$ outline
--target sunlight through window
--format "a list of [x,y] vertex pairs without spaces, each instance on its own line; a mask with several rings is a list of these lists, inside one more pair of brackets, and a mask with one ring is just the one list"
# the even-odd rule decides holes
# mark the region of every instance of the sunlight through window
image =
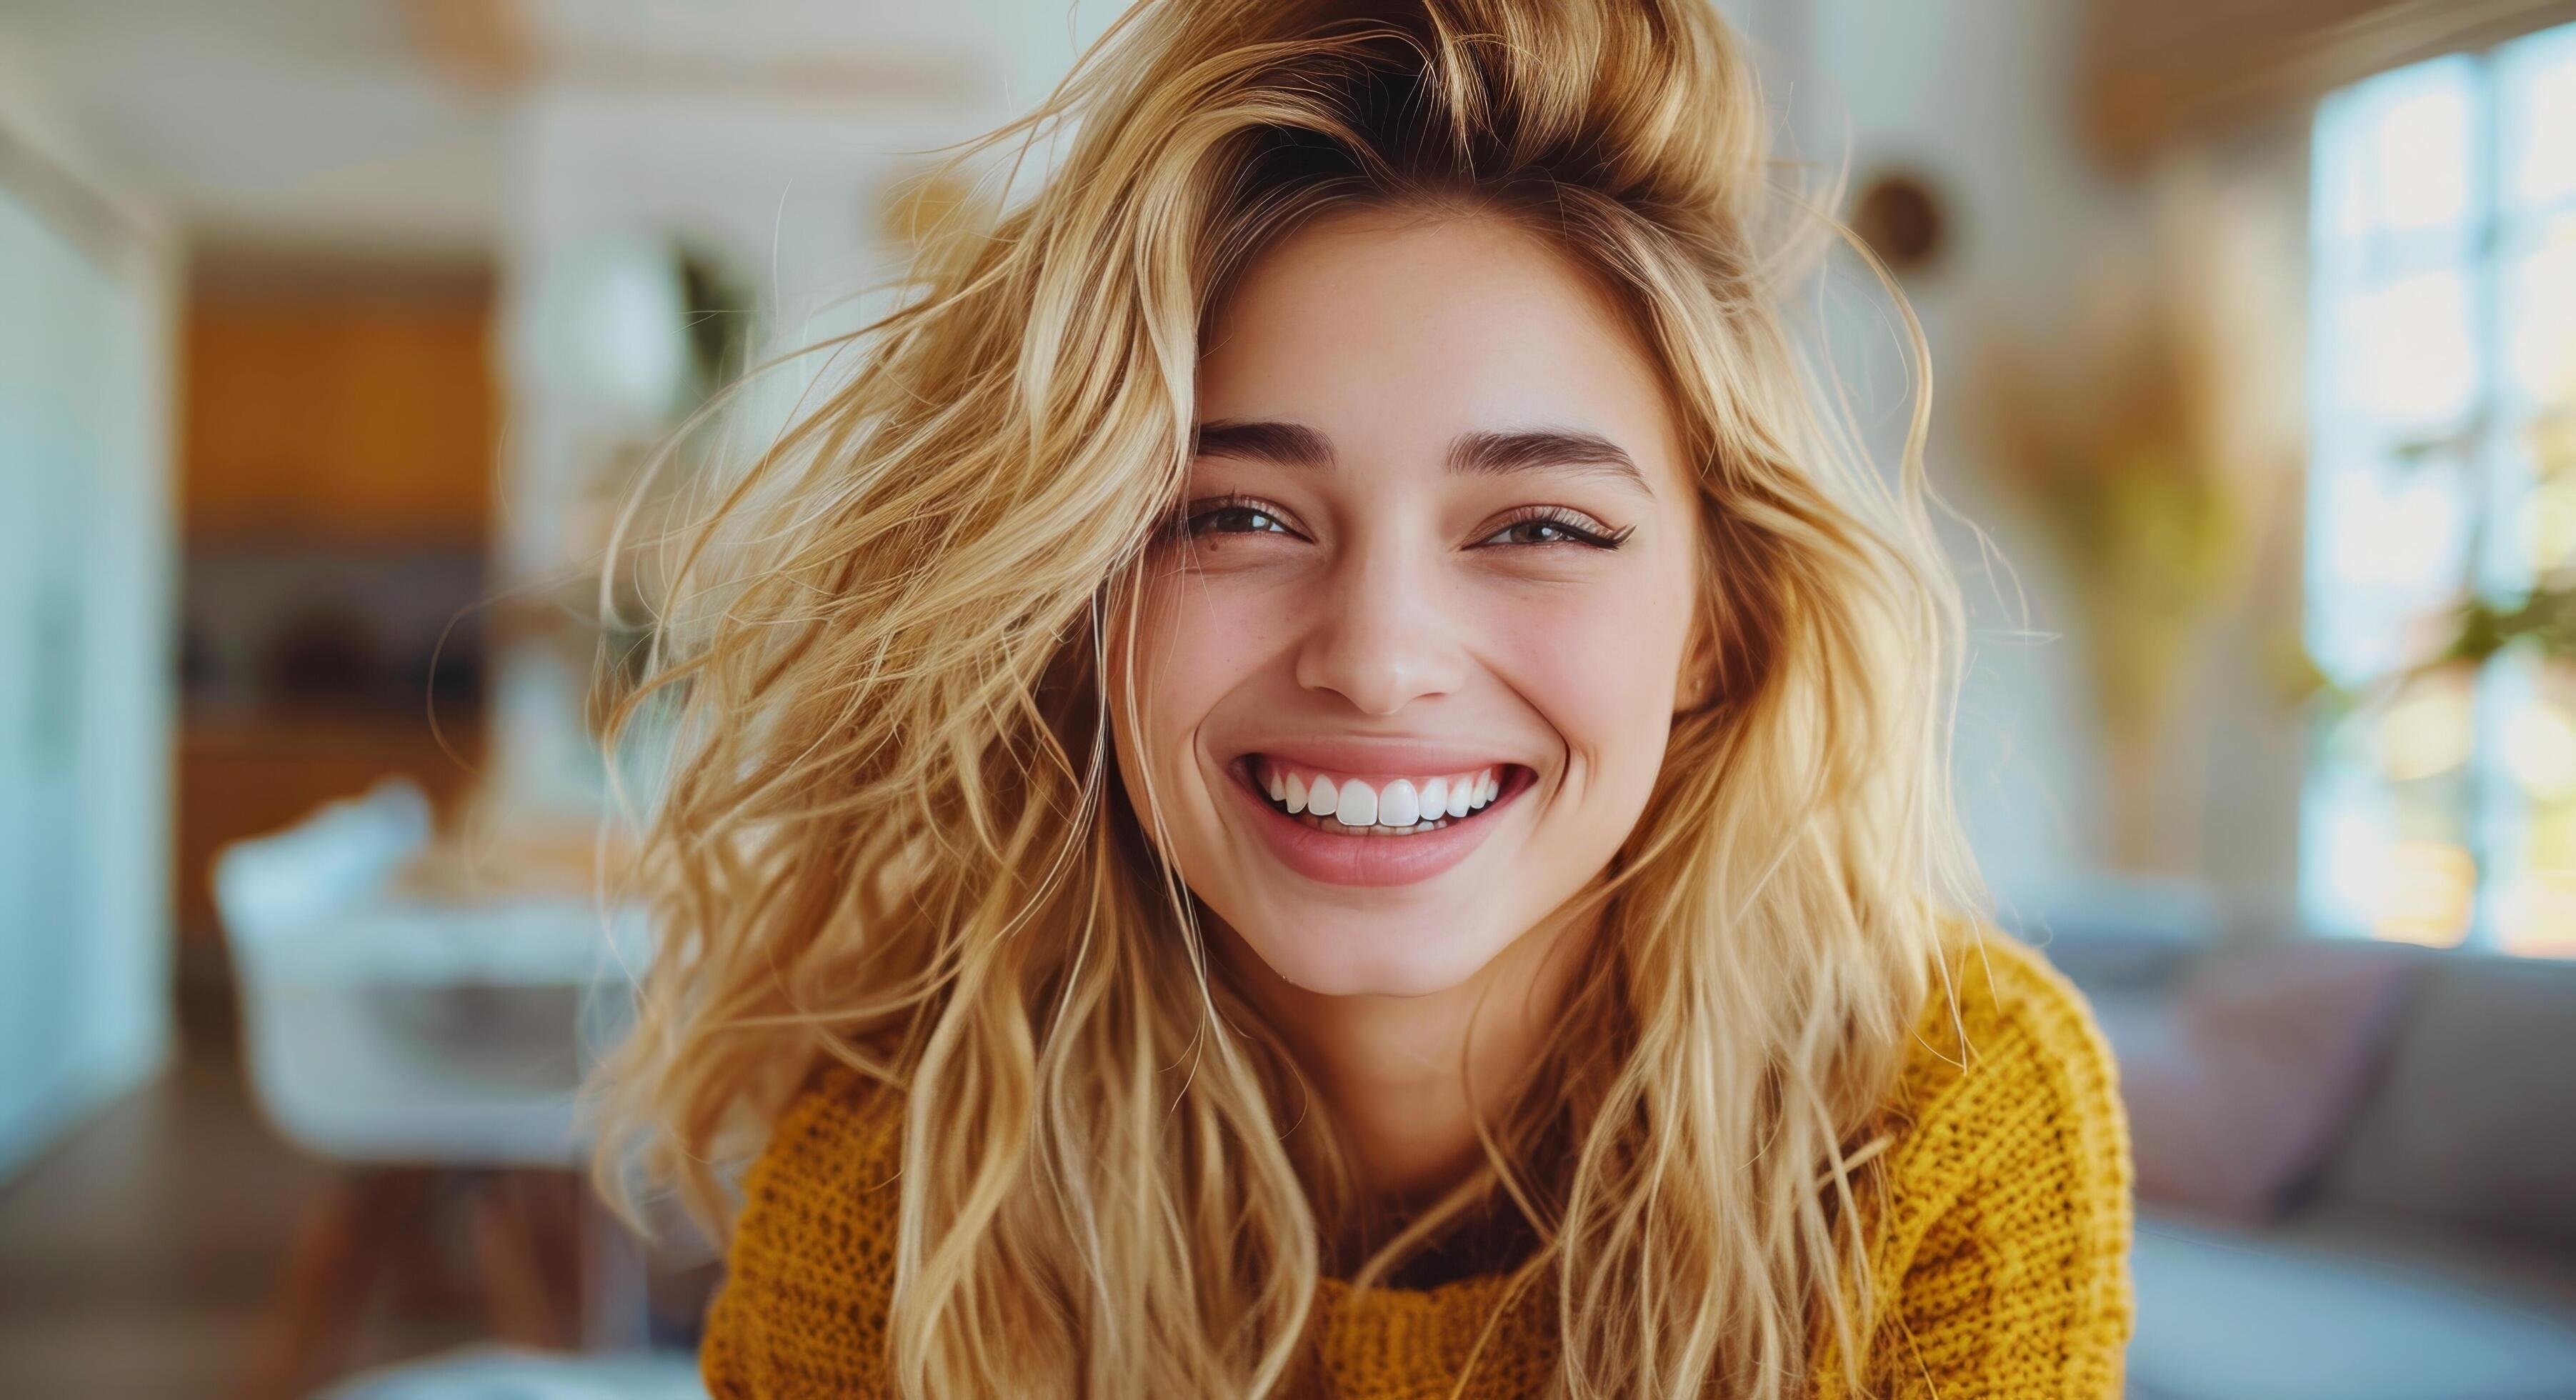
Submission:
[[2454,55],[2382,74],[2328,98],[2314,129],[2312,364],[2307,642],[2340,700],[2320,716],[2304,809],[2301,893],[2311,923],[2338,933],[2576,957],[2576,140],[2576,25],[2472,55]]

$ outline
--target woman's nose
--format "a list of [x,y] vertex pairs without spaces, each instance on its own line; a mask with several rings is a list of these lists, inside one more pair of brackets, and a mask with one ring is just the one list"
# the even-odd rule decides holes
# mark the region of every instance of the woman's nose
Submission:
[[1328,583],[1315,599],[1297,657],[1296,679],[1304,688],[1336,692],[1363,713],[1390,717],[1415,700],[1454,691],[1462,681],[1466,648],[1439,557],[1390,538],[1353,547],[1336,562]]

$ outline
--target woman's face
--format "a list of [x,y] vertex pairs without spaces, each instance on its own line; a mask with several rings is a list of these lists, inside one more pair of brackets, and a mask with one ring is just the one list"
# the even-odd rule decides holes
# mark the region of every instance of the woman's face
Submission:
[[1121,777],[1152,838],[1211,912],[1285,981],[1321,994],[1423,994],[1462,984],[1597,875],[1634,826],[1656,779],[1676,706],[1685,702],[1700,534],[1679,432],[1651,362],[1603,292],[1562,256],[1506,221],[1482,216],[1361,210],[1315,221],[1263,257],[1215,320],[1198,369],[1199,445],[1174,523],[1154,551],[1134,645],[1112,651],[1113,719]]

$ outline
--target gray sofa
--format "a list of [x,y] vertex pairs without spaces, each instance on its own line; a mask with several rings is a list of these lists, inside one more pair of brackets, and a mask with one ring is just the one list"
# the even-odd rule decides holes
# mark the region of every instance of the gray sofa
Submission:
[[[2133,1264],[2139,1315],[2129,1366],[2131,1400],[2528,1400],[2576,1396],[2576,965],[2452,951],[2422,954],[2347,1114],[2268,1220],[2218,1219],[2142,1191]],[[2123,1066],[2192,1031],[2181,1009],[2207,979],[2227,979],[2237,954],[2137,931],[2079,934],[2024,932],[2087,993]],[[2170,1111],[2138,1103],[2132,1088],[2132,1124],[2142,1156],[2164,1147]],[[2372,945],[2317,943],[2299,957],[2388,956]]]

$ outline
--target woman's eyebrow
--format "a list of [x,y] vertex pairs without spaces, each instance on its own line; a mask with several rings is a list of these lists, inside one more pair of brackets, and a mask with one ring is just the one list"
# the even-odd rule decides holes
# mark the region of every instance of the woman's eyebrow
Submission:
[[[1535,429],[1473,431],[1457,436],[1450,445],[1446,465],[1452,473],[1496,475],[1556,468],[1598,472],[1651,496],[1651,488],[1628,452],[1597,432],[1542,427]],[[1314,429],[1291,422],[1268,420],[1210,420],[1197,427],[1192,455],[1244,458],[1295,466],[1332,467],[1337,459],[1330,439]]]
[[1331,441],[1320,432],[1296,423],[1274,421],[1212,420],[1196,427],[1192,456],[1218,456],[1267,460],[1285,465],[1331,467],[1335,461]]
[[1604,474],[1651,497],[1651,487],[1628,453],[1608,438],[1585,430],[1543,429],[1468,432],[1453,439],[1448,458],[1448,470],[1459,473],[1502,474],[1536,470],[1567,469]]

